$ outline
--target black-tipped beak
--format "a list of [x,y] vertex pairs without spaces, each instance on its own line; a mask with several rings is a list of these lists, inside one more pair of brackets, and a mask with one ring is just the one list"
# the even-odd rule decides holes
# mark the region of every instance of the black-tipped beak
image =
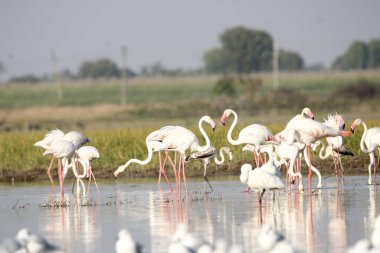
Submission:
[[343,131],[345,128],[345,124],[343,124]]
[[312,119],[313,120],[316,118],[313,116]]
[[222,125],[225,126],[225,123],[221,121]]
[[217,127],[213,127],[212,129],[214,133],[215,132],[215,128]]
[[354,134],[354,128],[351,128],[351,133]]

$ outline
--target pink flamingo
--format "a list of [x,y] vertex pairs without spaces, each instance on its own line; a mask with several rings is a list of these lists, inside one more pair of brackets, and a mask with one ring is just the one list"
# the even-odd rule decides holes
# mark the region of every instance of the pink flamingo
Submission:
[[254,145],[256,152],[253,152],[255,161],[257,166],[260,166],[260,155],[259,150],[261,145],[265,144],[269,141],[273,140],[273,136],[270,130],[266,127],[262,125],[258,124],[252,124],[242,129],[239,134],[238,139],[232,139],[232,132],[237,123],[238,119],[237,113],[231,109],[226,109],[223,114],[221,118],[221,122],[224,126],[227,118],[232,114],[234,115],[234,120],[228,131],[227,137],[230,144],[234,145],[249,144]]
[[[62,170],[67,170],[68,164],[68,159],[73,158],[76,148],[74,144],[72,142],[64,140],[56,140],[52,142],[43,154],[44,156],[50,154],[51,154],[58,159],[58,174],[61,191],[61,199],[63,202],[64,196],[64,191],[63,184],[64,178],[63,176],[64,174]],[[62,166],[62,162],[63,164],[63,169]]]
[[[378,148],[380,153],[380,127],[367,128],[367,126],[363,120],[361,119],[356,119],[351,126],[351,132],[354,133],[355,128],[360,125],[363,125],[364,129],[364,132],[361,138],[360,145],[360,149],[365,153],[369,154],[370,159],[370,163],[368,167],[369,175],[368,184],[375,184],[376,178],[376,169],[375,152],[376,148]],[[374,181],[372,181],[371,169],[373,168],[374,170]]]
[[292,129],[287,130],[290,134],[292,132],[294,133],[289,135],[294,136],[294,140],[292,141],[297,141],[306,145],[306,149],[304,149],[304,155],[305,161],[309,167],[309,174],[308,176],[310,188],[311,188],[311,184],[312,170],[313,170],[318,174],[319,178],[318,188],[321,188],[321,179],[319,171],[311,164],[310,157],[310,144],[322,138],[328,137],[345,136],[350,136],[351,133],[348,131],[343,131],[327,126],[320,122],[313,120],[309,118],[304,118],[299,120],[298,124]]
[[[119,173],[123,172],[131,163],[137,163],[141,165],[147,164],[152,160],[153,152],[165,150],[166,151],[176,151],[181,152],[186,150],[178,150],[172,147],[168,147],[168,140],[172,140],[173,136],[180,135],[181,131],[188,134],[188,131],[192,133],[198,143],[196,136],[189,130],[183,127],[179,126],[167,126],[160,129],[149,134],[146,139],[146,143],[148,151],[148,156],[145,160],[133,159],[128,160],[124,165],[119,166],[117,170],[114,172],[114,176],[117,177]],[[211,124],[212,128],[215,129],[215,122],[208,116],[203,116],[199,121],[199,128],[206,141],[205,151],[210,145],[210,141],[207,135],[202,126],[202,122],[206,122]],[[177,172],[175,164],[171,161],[170,156],[166,156],[164,163],[163,165],[160,158],[160,176],[162,172],[170,185],[165,173],[164,169],[164,165],[167,158],[170,160],[173,166],[173,169],[175,176],[177,182],[179,174]],[[177,137],[180,138],[180,136]]]
[[202,122],[204,121],[212,126],[213,130],[216,125],[214,121],[210,117],[206,115],[201,118],[199,122],[199,128],[202,134],[206,141],[206,145],[202,146],[201,147],[196,136],[193,132],[183,127],[179,127],[169,133],[162,141],[162,148],[166,150],[171,150],[179,153],[178,170],[176,168],[177,161],[174,162],[169,159],[173,167],[173,171],[177,171],[176,179],[177,185],[177,193],[181,191],[180,185],[181,169],[182,173],[186,192],[188,192],[187,188],[187,184],[185,172],[185,164],[184,166],[185,158],[185,152],[190,149],[191,152],[197,151],[200,152],[205,151],[210,148],[210,140],[202,126]]
[[[343,170],[340,156],[341,154],[346,155],[353,155],[348,149],[343,146],[343,136],[338,136],[334,137],[327,137],[326,139],[327,143],[327,147],[325,147],[324,143],[318,140],[314,145],[313,150],[322,143],[322,147],[319,152],[319,157],[324,160],[330,156],[333,158],[336,176],[338,181],[338,177],[340,178],[343,186]],[[340,130],[344,130],[345,126],[345,122],[342,116],[338,114],[332,115],[329,114],[327,120],[325,120],[323,124],[330,127]]]
[[[41,147],[47,150],[52,148],[53,143],[59,140],[63,140],[71,142],[75,147],[75,149],[77,149],[85,143],[91,140],[88,139],[88,138],[81,133],[77,131],[72,131],[66,134],[62,131],[58,129],[57,129],[49,131],[45,136],[44,139],[35,143],[34,142],[34,146]],[[50,164],[48,168],[47,173],[52,184],[53,189],[53,193],[55,191],[55,187],[53,179],[51,175],[51,170],[55,156],[53,154]],[[68,166],[63,166],[63,170],[62,175],[57,175],[60,177],[64,178],[67,172],[68,168]],[[69,162],[67,160],[63,160],[64,164]]]

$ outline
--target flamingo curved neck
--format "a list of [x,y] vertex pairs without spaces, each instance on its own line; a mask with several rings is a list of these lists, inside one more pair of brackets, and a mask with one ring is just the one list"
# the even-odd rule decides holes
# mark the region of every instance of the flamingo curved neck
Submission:
[[134,158],[129,160],[123,165],[119,167],[118,171],[119,173],[124,171],[131,163],[136,163],[141,165],[145,165],[149,163],[152,159],[153,155],[153,148],[149,145],[147,145],[148,155],[148,156],[145,160],[141,160]]
[[218,165],[220,165],[224,163],[225,159],[223,152],[223,151],[221,148],[219,151],[219,154],[221,158],[221,160],[219,160],[217,154],[214,158],[214,162]]
[[195,142],[194,145],[196,145],[192,147],[192,150],[202,151],[206,151],[210,146],[211,145],[210,140],[207,134],[203,128],[202,123],[204,121],[203,117],[198,123],[199,129],[204,138],[206,142],[206,145],[202,146],[200,146],[198,142]]
[[367,133],[367,126],[364,122],[364,120],[361,124],[363,125],[364,129],[364,131],[360,142],[360,146],[361,150],[365,153],[369,153],[371,152],[366,146],[365,148],[365,143],[364,143]]
[[[319,152],[319,157],[323,160],[327,159],[329,156],[329,154],[327,153],[325,144],[322,142],[322,144],[321,142],[322,146]],[[324,155],[323,153],[324,151]]]
[[234,145],[238,145],[242,143],[238,142],[238,139],[234,140],[232,138],[232,132],[236,125],[238,120],[238,117],[235,111],[231,110],[231,112],[234,116],[234,120],[230,127],[228,131],[227,138],[230,144]]

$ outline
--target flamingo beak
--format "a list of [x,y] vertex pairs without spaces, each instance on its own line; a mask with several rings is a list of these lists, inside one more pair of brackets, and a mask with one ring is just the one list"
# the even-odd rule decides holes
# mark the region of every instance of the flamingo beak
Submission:
[[342,128],[343,126],[343,131],[345,128],[345,124],[343,124]]
[[226,118],[224,114],[221,118],[221,122],[224,127],[225,125],[225,120]]
[[354,128],[351,128],[351,133],[354,134]]

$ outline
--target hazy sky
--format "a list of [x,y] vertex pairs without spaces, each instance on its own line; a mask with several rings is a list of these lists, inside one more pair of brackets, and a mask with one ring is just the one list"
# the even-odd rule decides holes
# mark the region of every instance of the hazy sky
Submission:
[[197,68],[203,65],[202,57],[204,52],[220,45],[219,36],[225,29],[240,25],[255,29],[265,30],[277,40],[280,48],[299,52],[307,64],[321,63],[329,66],[333,60],[344,52],[353,41],[358,40],[367,41],[372,38],[380,37],[380,1],[374,0],[260,0],[85,0],[0,0],[0,60],[6,68],[6,76],[29,73],[50,73],[52,69],[50,54],[51,49],[55,49],[59,62],[59,67],[77,71],[79,64],[84,60],[92,60],[102,57],[107,57],[120,64],[121,60],[120,52],[123,45],[128,46],[128,66],[135,70],[139,70],[141,66],[160,61],[166,67]]

